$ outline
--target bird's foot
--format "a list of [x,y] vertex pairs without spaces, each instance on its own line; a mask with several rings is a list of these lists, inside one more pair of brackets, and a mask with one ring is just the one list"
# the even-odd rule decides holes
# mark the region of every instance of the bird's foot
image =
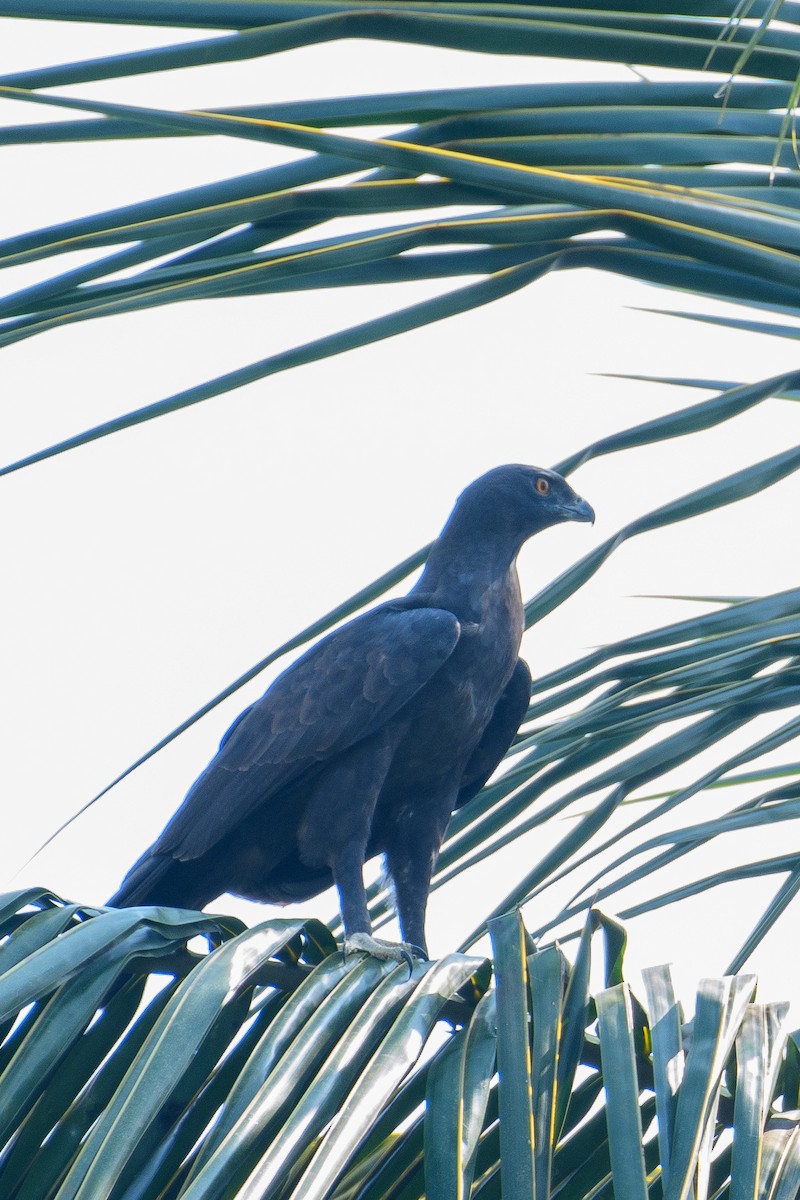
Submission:
[[344,956],[355,951],[361,951],[383,961],[404,962],[408,967],[410,973],[413,968],[414,958],[426,960],[427,956],[421,948],[410,943],[389,941],[375,938],[365,932],[358,932],[346,937],[344,941]]

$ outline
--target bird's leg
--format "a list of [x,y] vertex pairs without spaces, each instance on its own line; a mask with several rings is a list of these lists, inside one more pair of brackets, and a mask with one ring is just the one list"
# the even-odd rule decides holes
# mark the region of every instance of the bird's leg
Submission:
[[412,835],[396,840],[387,856],[387,863],[394,885],[395,899],[401,932],[404,942],[414,948],[417,954],[427,958],[428,954],[425,932],[425,918],[430,882],[441,838],[437,835],[438,831],[432,828],[415,830]]
[[363,880],[364,847],[353,842],[341,846],[331,865],[340,901],[340,908],[346,939],[355,934],[370,935],[372,927],[367,905],[366,893]]
[[333,872],[339,894],[341,912],[345,931],[344,954],[361,951],[384,961],[405,962],[411,971],[413,964],[413,955],[419,948],[373,938],[363,879],[363,848],[351,845],[342,848],[333,864]]
[[429,873],[423,887],[421,878],[408,879],[403,871],[394,877],[396,903],[401,932],[404,943],[410,946],[418,956],[427,959],[428,953],[425,932],[425,919],[428,887],[430,882]]
[[349,749],[319,780],[307,805],[298,833],[301,860],[313,867],[324,864],[330,869],[339,894],[340,908],[345,933],[344,952],[360,950],[382,959],[411,962],[411,950],[371,937],[372,927],[363,879],[363,870],[376,802],[391,761],[393,743],[383,730]]

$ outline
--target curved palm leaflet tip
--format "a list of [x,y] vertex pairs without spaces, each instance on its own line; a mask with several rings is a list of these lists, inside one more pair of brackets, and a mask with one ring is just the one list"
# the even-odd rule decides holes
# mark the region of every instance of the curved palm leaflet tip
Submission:
[[[486,964],[460,955],[407,968],[335,955],[331,934],[315,921],[272,921],[247,931],[236,920],[158,910],[97,912],[31,888],[2,900],[0,1179],[8,1197],[273,1197],[640,1196],[794,1197],[800,1187],[800,1052],[780,1006],[755,1004],[752,977],[703,983],[688,1031],[664,968],[646,972],[644,1007],[623,980],[624,933],[591,902],[614,906],[618,891],[639,882],[633,917],[724,882],[775,875],[775,893],[727,969],[739,971],[800,890],[800,856],[785,836],[773,856],[677,886],[658,885],[659,871],[726,832],[774,825],[778,838],[800,814],[798,635],[800,589],[718,603],[713,611],[605,646],[538,679],[508,767],[452,816],[432,881],[434,889],[562,812],[578,817],[463,944],[491,933],[497,987],[489,989]],[[588,266],[769,311],[770,321],[717,317],[741,329],[797,337],[788,319],[800,313],[798,172],[792,113],[800,77],[800,6],[789,2],[640,4],[617,9],[484,3],[168,2],[80,0],[69,17],[208,31],[193,42],[17,73],[0,80],[0,97],[40,106],[41,120],[0,129],[1,145],[218,135],[287,146],[305,154],[285,164],[1,240],[0,266],[53,260],[49,278],[0,300],[0,346],[73,323],[181,301],[430,279],[444,281],[441,295],[255,362],[0,466],[3,475],[252,382],[488,304],[558,270]],[[179,113],[66,96],[73,84],[268,55],[337,38],[385,39],[498,54],[552,56],[714,72],[707,78],[475,87]],[[797,446],[663,505],[623,527],[525,605],[527,627],[572,596],[626,540],[752,496],[798,470]],[[775,396],[800,397],[800,372],[754,382],[677,379],[721,393],[585,446],[554,468],[567,476],[590,459],[715,427]],[[421,565],[422,550],[263,660],[141,758],[142,762],[270,663],[363,608]],[[696,801],[713,789],[747,786],[749,799],[706,821]],[[605,989],[593,1001],[588,990],[592,932],[606,943]],[[14,0],[0,15],[63,18],[63,6]],[[371,922],[389,919],[391,900],[380,882],[367,889]],[[669,832],[649,836],[646,826],[689,802],[692,813]],[[59,253],[99,249],[94,262],[60,272]],[[547,888],[575,871],[572,899],[549,903]],[[359,216],[359,234],[330,235],[326,222]],[[336,129],[396,126],[392,137],[355,137]],[[442,1045],[423,1045],[443,1018],[454,1032]],[[688,783],[664,789],[661,778],[686,763]],[[527,933],[511,909],[534,899]],[[573,962],[551,938],[579,937]],[[737,748],[721,758],[714,747],[733,731]],[[595,859],[606,850],[614,860],[597,873]]]

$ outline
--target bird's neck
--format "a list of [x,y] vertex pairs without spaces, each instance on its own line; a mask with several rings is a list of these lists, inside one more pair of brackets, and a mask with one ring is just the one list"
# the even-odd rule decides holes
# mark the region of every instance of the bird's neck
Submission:
[[463,538],[459,536],[448,536],[447,528],[432,547],[423,573],[412,593],[424,596],[433,606],[446,608],[463,621],[482,623],[485,613],[487,597],[501,588],[514,595],[520,594],[515,561],[519,546],[509,538],[505,544],[495,537],[491,540]]

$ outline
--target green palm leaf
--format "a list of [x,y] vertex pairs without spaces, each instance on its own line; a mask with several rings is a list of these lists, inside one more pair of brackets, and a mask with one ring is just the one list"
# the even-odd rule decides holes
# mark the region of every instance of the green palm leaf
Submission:
[[[645,973],[646,1009],[625,984],[620,928],[596,911],[589,915],[574,968],[554,946],[534,953],[517,915],[509,914],[493,926],[498,988],[487,992],[488,975],[478,960],[456,956],[414,969],[325,954],[334,945],[319,925],[277,921],[239,932],[206,917],[203,936],[222,943],[212,955],[194,956],[186,948],[193,929],[178,910],[163,909],[160,916],[128,913],[128,928],[161,933],[161,948],[132,961],[119,943],[120,913],[85,913],[64,940],[79,957],[82,939],[114,946],[91,972],[104,1001],[93,1023],[96,998],[86,994],[82,1021],[69,1028],[73,997],[68,983],[49,993],[44,978],[21,1012],[19,1047],[45,1048],[49,1013],[63,1020],[62,1060],[69,1066],[26,1112],[4,1114],[15,1130],[2,1155],[3,1180],[10,1193],[31,1197],[105,1194],[218,1196],[230,1189],[280,1195],[386,1195],[400,1183],[409,1195],[492,1192],[500,1171],[505,1185],[588,1198],[598,1187],[647,1195],[657,1180],[665,1196],[683,1196],[692,1179],[709,1176],[724,1195],[778,1195],[797,1172],[797,1116],[786,1104],[796,1098],[796,1054],[785,1032],[785,1006],[752,1005],[753,978],[703,982],[691,1030],[684,1027],[666,967]],[[21,893],[6,897],[4,927],[12,941],[46,922],[54,910],[75,921],[52,897]],[[608,987],[591,1003],[586,985],[593,929],[605,931]],[[176,955],[183,965],[165,989],[139,1005],[147,976],[175,971]],[[419,1122],[408,1120],[427,1092],[425,1168],[418,1148]],[[44,953],[63,958],[60,933],[53,931]],[[420,1049],[444,1016],[447,1027],[420,1058]],[[94,1094],[106,1108],[94,1123],[86,1101]],[[311,1070],[316,1084],[304,1094],[301,1081]],[[564,1087],[555,1123],[556,1078]],[[651,1127],[658,1112],[658,1144]],[[182,1072],[172,1053],[187,1061]],[[91,1092],[83,1083],[93,1069]]]

